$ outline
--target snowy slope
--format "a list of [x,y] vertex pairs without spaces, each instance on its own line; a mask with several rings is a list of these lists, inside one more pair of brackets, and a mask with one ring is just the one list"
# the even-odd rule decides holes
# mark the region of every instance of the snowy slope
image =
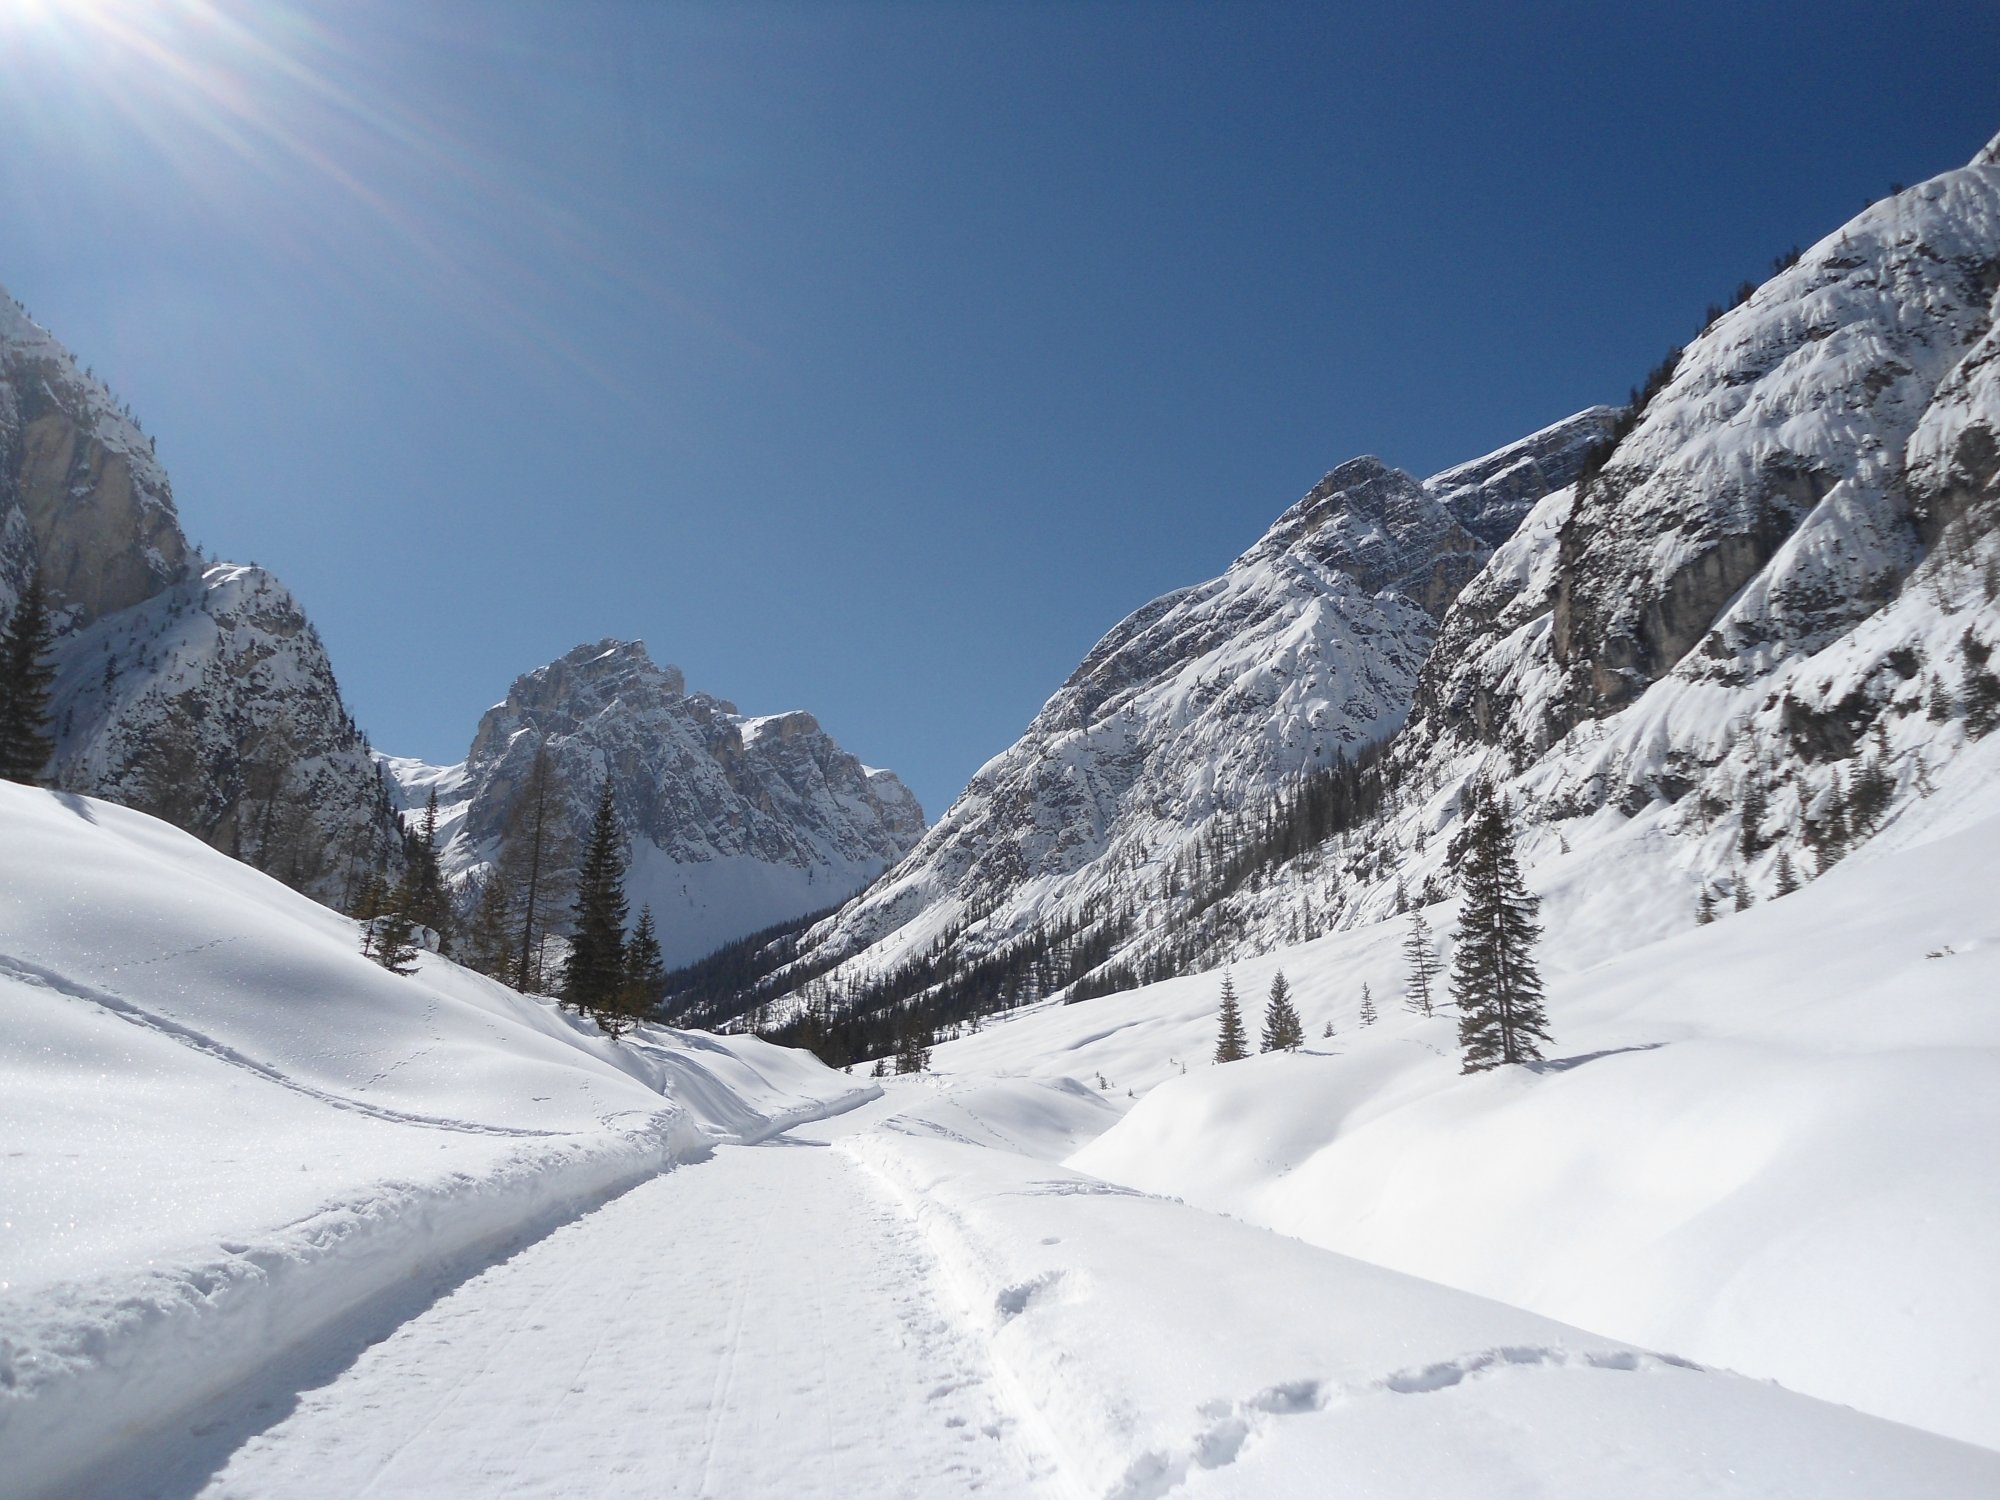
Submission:
[[[1128,1115],[1070,1163],[1133,1187],[1181,1196],[1350,1254],[1501,1299],[1618,1338],[1679,1353],[1958,1438],[2000,1446],[2000,1314],[1987,1286],[2000,1230],[1990,1173],[2000,1147],[2000,962],[2000,740],[1967,756],[1929,801],[1865,851],[1794,895],[1689,931],[1680,919],[1684,893],[1657,881],[1655,860],[1615,814],[1574,833],[1571,853],[1543,840],[1529,857],[1550,929],[1542,949],[1557,1047],[1545,1069],[1462,1077],[1451,1012],[1426,1020],[1405,1010],[1404,921],[1390,920],[1237,963],[1233,972],[1254,1029],[1272,972],[1282,968],[1297,995],[1309,1040],[1304,1052],[1212,1066],[1219,973],[1193,976],[1078,1005],[1042,1007],[937,1048],[940,1070],[1081,1078]],[[1373,1029],[1356,1025],[1364,983],[1383,1014]],[[1435,929],[1449,930],[1449,902],[1428,913]]]
[[516,793],[539,745],[547,745],[567,790],[569,821],[578,839],[586,831],[599,788],[609,777],[630,846],[629,892],[633,913],[650,904],[669,963],[690,962],[741,936],[840,904],[907,851],[923,833],[923,811],[892,772],[866,767],[835,743],[808,712],[747,716],[727,701],[688,691],[679,668],[654,665],[641,642],[604,641],[582,647],[516,680],[507,698],[484,715],[465,763],[447,768],[390,756],[380,758],[405,808],[420,808],[433,789],[438,793],[445,865],[455,878],[475,876],[491,860]]
[[984,766],[918,847],[855,902],[813,932],[801,964],[818,973],[838,961],[829,982],[890,971],[945,936],[957,952],[983,951],[1054,922],[1140,902],[1219,820],[1255,808],[1296,774],[1379,742],[1402,726],[1440,614],[1491,548],[1549,488],[1572,479],[1585,451],[1608,431],[1615,411],[1597,407],[1424,483],[1369,457],[1336,467],[1219,578],[1159,598],[1130,615],[1099,642],[1015,744]]
[[9,1146],[0,1166],[0,1448],[8,1454],[9,1494],[57,1480],[123,1427],[143,1429],[234,1381],[422,1268],[447,1267],[724,1140],[754,1139],[867,1093],[804,1056],[754,1042],[648,1030],[626,1047],[536,1001],[427,955],[417,976],[395,977],[359,956],[355,925],[158,821],[104,802],[0,784],[0,1121]]

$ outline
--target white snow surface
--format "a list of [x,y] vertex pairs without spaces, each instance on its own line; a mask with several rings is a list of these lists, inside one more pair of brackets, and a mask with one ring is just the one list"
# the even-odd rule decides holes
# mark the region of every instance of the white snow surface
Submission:
[[457,1285],[337,1367],[315,1370],[295,1398],[220,1421],[228,1451],[199,1433],[101,1475],[84,1497],[490,1496],[947,1497],[1359,1496],[1742,1497],[1981,1496],[2000,1480],[2000,1457],[1346,1258],[1182,1203],[1121,1188],[1043,1158],[1105,1112],[1074,1084],[893,1081],[879,1103],[650,1181]]
[[[2000,1150],[2000,736],[1963,754],[1937,789],[1864,850],[1797,893],[1689,930],[1682,886],[1660,879],[1657,853],[1614,814],[1526,848],[1548,929],[1542,952],[1555,1048],[1543,1066],[1463,1077],[1450,1006],[1428,1020],[1406,1008],[1405,919],[1391,919],[1238,962],[1232,972],[1254,1037],[1273,972],[1286,973],[1309,1037],[1302,1052],[1213,1065],[1219,973],[1192,976],[1072,1006],[1043,1005],[938,1047],[934,1064],[945,1073],[1104,1080],[1104,1098],[1131,1111],[1068,1163],[1135,1189],[1174,1195],[1322,1246],[1963,1440],[2000,1447],[2000,1307],[1989,1287],[2000,1238],[1991,1167]],[[1427,911],[1445,955],[1455,903]],[[1382,1016],[1371,1029],[1356,1022],[1365,984]]]
[[621,1046],[539,998],[524,997],[429,954],[406,979],[359,957],[356,925],[156,819],[89,799],[0,783],[0,1205],[0,1440],[7,1495],[57,1489],[116,1432],[146,1430],[226,1388],[421,1273],[438,1273],[728,1140],[750,1140],[872,1093],[800,1054],[754,1041],[648,1029]]
[[[871,1084],[752,1040],[655,1030],[625,1044],[433,957],[401,979],[356,956],[354,925],[156,821],[106,804],[0,784],[0,1106],[10,1150],[0,1157],[0,1440],[7,1496],[134,1500],[383,1496],[845,1497],[1490,1496],[1978,1497],[2000,1491],[2000,1454],[1838,1406],[1376,1265],[1088,1172],[1203,1100],[1193,1074],[1133,1105],[1099,1060],[1143,1083],[1137,1057],[1180,1045],[1155,993],[1038,1013],[939,1051],[959,1070],[978,1048],[1044,1078],[964,1072]],[[1290,1151],[1339,1100],[1353,1058],[1285,1057],[1207,1073],[1234,1100],[1196,1146],[1226,1182],[1233,1163]],[[1618,1058],[1499,1083],[1406,1076],[1398,1094],[1444,1100],[1477,1132],[1498,1095],[1589,1082]],[[1856,1001],[1839,1012],[1862,1065],[1891,1033],[1915,1048],[1957,1031],[1977,1000],[1954,990],[1924,1027]],[[1834,881],[1710,933],[1761,953],[1754,924],[1816,917],[1815,940],[1851,925]],[[1993,950],[1959,921],[1910,913],[1901,941],[1951,936],[1976,966]],[[1646,1014],[1646,1031],[1697,1057],[1718,1022],[1667,1024]],[[1246,1147],[1241,1121],[1282,1104],[1290,1142]],[[1736,1029],[1778,1050],[1789,1009],[1776,1003]],[[1956,1128],[1977,1132],[1977,1077],[1965,1077]],[[1938,866],[1935,883],[1974,881],[1985,866]],[[1054,1030],[1089,1018],[1110,1034],[1089,1042]],[[1910,850],[1978,862],[1956,840]],[[1624,1213],[1615,1185],[1590,1184],[1609,1214]],[[1496,1234],[1522,1233],[1495,1190]],[[1901,871],[1915,907],[1931,887]],[[1330,997],[1302,972],[1310,1009]],[[1290,1087],[1317,1068],[1330,1088]]]

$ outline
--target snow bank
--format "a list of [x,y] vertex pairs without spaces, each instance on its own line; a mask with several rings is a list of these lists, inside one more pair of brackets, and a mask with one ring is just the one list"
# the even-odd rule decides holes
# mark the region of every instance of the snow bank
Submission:
[[[2000,821],[1960,821],[1978,800],[1968,792],[1953,812],[1847,862],[1799,893],[1597,963],[1577,961],[1592,948],[1616,952],[1621,884],[1597,863],[1598,887],[1553,900],[1549,1008],[1558,1047],[1543,1069],[1461,1076],[1453,1017],[1420,1018],[1403,1008],[1402,922],[1358,930],[1236,966],[1253,1028],[1274,969],[1291,980],[1309,1036],[1304,1052],[1212,1066],[1218,975],[1192,977],[1086,1004],[1040,1011],[937,1049],[940,1069],[1096,1077],[1142,1094],[1123,1121],[1069,1159],[1074,1166],[1125,1184],[1188,1199],[1356,1256],[1970,1441],[2000,1446],[2000,1307],[1989,1291],[2000,1221],[1991,1174],[2000,1149]],[[1364,982],[1383,1016],[1372,1029],[1355,1022]],[[1628,923],[1646,922],[1644,897],[1632,891]]]
[[750,1140],[874,1094],[803,1056],[750,1040],[646,1030],[622,1046],[556,1009],[429,955],[408,979],[359,958],[355,925],[160,822],[112,805],[0,783],[0,1135],[0,1438],[11,1494],[58,1490],[81,1466],[214,1395],[413,1276],[451,1271],[722,1141]]
[[2000,1485],[2000,1456],[1574,1329],[1547,1319],[1338,1255],[1178,1203],[977,1145],[877,1130],[838,1142],[894,1190],[939,1257],[967,1318],[989,1343],[1002,1387],[1039,1446],[1054,1454],[1078,1494],[1140,1500],[1167,1494],[1481,1497],[1508,1492],[1553,1497],[1813,1496],[1817,1500],[1902,1494],[1983,1497]]

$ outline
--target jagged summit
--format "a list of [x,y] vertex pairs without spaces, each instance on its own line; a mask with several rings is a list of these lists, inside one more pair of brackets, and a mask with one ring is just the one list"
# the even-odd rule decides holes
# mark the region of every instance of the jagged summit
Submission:
[[985,765],[913,853],[861,897],[808,936],[796,973],[890,974],[943,938],[970,952],[986,951],[1123,906],[1213,841],[1221,826],[1252,812],[1299,774],[1380,743],[1402,725],[1439,617],[1490,550],[1456,512],[1496,529],[1510,509],[1525,510],[1534,483],[1566,484],[1615,418],[1615,408],[1595,408],[1426,482],[1368,455],[1335,467],[1218,578],[1156,598],[1113,627],[1044,706],[1018,742]]
[[408,806],[438,790],[447,868],[460,877],[474,875],[492,858],[515,796],[539,746],[548,747],[567,791],[567,816],[578,832],[585,828],[599,788],[608,778],[632,848],[631,903],[652,905],[669,959],[687,962],[752,931],[836,905],[906,853],[924,832],[923,810],[893,773],[865,766],[839,747],[804,710],[746,717],[732,701],[688,690],[680,668],[654,663],[642,642],[607,639],[581,645],[515,680],[506,699],[483,715],[463,766],[443,768],[383,757]]

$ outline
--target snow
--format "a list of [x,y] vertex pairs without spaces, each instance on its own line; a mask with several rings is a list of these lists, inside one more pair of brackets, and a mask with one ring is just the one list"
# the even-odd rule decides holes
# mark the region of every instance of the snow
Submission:
[[[1181,1197],[1326,1247],[1964,1440],[2000,1446],[2000,1309],[1988,1287],[2000,1222],[1990,1171],[2000,1149],[2000,937],[1991,894],[2000,887],[2000,744],[1988,742],[1961,761],[1917,815],[1798,893],[1691,931],[1669,918],[1684,896],[1659,885],[1643,846],[1625,835],[1538,858],[1531,871],[1550,924],[1543,952],[1557,1049],[1544,1069],[1462,1077],[1451,1012],[1426,1020],[1404,1009],[1403,921],[1383,922],[1236,964],[1233,973],[1253,1029],[1273,971],[1287,974],[1309,1038],[1303,1053],[1212,1066],[1218,974],[1193,976],[1078,1005],[1043,1007],[937,1048],[934,1064],[949,1075],[1104,1078],[1123,1120],[1068,1159],[1072,1166],[1138,1189]],[[1364,982],[1384,1017],[1373,1029],[1355,1024]],[[1441,937],[1453,917],[1448,903],[1428,913]]]
[[799,1055],[753,1041],[649,1030],[622,1047],[554,1009],[426,954],[416,977],[396,977],[360,957],[355,925],[159,821],[114,805],[0,783],[0,1008],[0,1138],[0,1437],[16,1484],[32,1489],[74,1469],[112,1425],[145,1429],[237,1380],[424,1269],[448,1266],[570,1214],[723,1140],[754,1140],[871,1092]]
[[196,1423],[91,1474],[77,1500],[355,1495],[910,1497],[1407,1496],[1858,1497],[1900,1493],[1971,1499],[2000,1484],[2000,1457],[1356,1261],[1172,1200],[1123,1189],[1045,1158],[1104,1114],[1087,1090],[1031,1080],[892,1080],[879,1102],[659,1177],[422,1298],[390,1328],[355,1330],[319,1358],[211,1405]]
[[[2000,1488],[2000,1455],[1747,1377],[1772,1350],[1839,1379],[1871,1360],[1921,1426],[1965,1427],[1945,1376],[1993,1346],[1981,1275],[1995,1227],[1975,1173],[1995,1145],[1993,929],[1978,899],[1992,879],[1992,826],[1918,839],[1772,906],[1559,982],[1556,1024],[1596,1047],[1665,1042],[1540,1073],[1464,1080],[1426,1045],[1447,1023],[1394,1019],[1350,1046],[1352,979],[1368,974],[1395,1018],[1384,931],[1340,936],[1284,955],[1310,1026],[1338,1014],[1339,1045],[1217,1069],[1199,1066],[1212,998],[1193,980],[1074,1007],[1045,1007],[938,1049],[941,1073],[872,1084],[753,1040],[645,1028],[626,1044],[427,954],[407,980],[358,958],[353,924],[139,813],[1,784],[0,1122],[13,1145],[0,1162],[0,1431],[10,1496],[121,1500],[376,1494],[422,1496],[1357,1496],[1988,1496]],[[1438,1237],[1440,1277],[1486,1254],[1532,1300],[1573,1276],[1597,1330],[1334,1252],[1325,1242],[1373,1234],[1373,1260]],[[1603,1327],[1656,1296],[1672,1340]],[[1845,975],[1854,993],[1807,1003],[1818,965]],[[1544,1151],[1533,1170],[1493,1171],[1526,1138]],[[1727,1335],[1741,1375],[1692,1347]],[[1921,1214],[1921,1247],[1879,1229]],[[1707,1322],[1692,1317],[1698,1283],[1715,1294]],[[1910,970],[1937,976],[1911,1004]]]

